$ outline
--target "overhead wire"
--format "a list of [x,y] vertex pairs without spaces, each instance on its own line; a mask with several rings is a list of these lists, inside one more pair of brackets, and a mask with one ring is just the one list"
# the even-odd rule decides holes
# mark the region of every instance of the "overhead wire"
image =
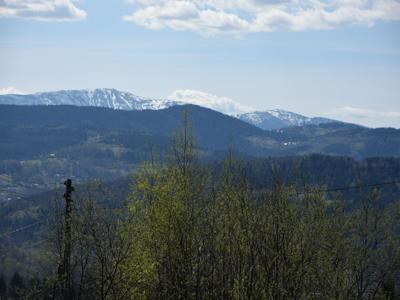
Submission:
[[[345,191],[355,189],[367,188],[385,186],[389,185],[400,184],[400,180],[391,180],[393,181],[389,181],[377,183],[362,185],[345,186],[345,187],[334,188],[310,191],[307,191],[297,192],[297,195],[303,195],[315,193],[320,192],[324,193],[335,192]],[[43,225],[45,221],[38,221],[33,223],[2,234],[0,234],[0,238],[14,234],[19,232],[24,231],[37,226],[39,225]],[[113,209],[120,209],[123,207],[117,207]]]
[[[328,193],[333,192],[348,191],[346,190],[358,189],[367,188],[378,187],[388,185],[400,184],[400,180],[394,180],[390,181],[370,184],[361,185],[363,184],[357,185],[347,186],[335,188],[325,189],[318,190],[318,192]],[[315,193],[317,191],[304,191],[296,193],[300,195],[305,194]]]
[[37,221],[37,222],[21,227],[16,229],[12,231],[7,232],[0,235],[0,238],[7,236],[23,231],[27,230],[38,225],[42,224],[42,221]]

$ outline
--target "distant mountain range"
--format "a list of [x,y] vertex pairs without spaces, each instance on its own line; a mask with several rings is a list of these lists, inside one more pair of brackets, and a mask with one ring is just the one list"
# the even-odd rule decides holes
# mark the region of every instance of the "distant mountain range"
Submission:
[[164,99],[152,99],[138,96],[128,92],[124,92],[114,89],[95,89],[91,90],[65,90],[50,92],[43,92],[31,94],[14,94],[0,95],[0,104],[31,105],[69,105],[80,106],[103,107],[120,110],[155,110],[162,109],[177,105],[184,104],[177,101]]
[[260,111],[246,113],[238,115],[238,118],[246,122],[265,130],[270,130],[283,128],[293,126],[298,126],[315,125],[331,123],[340,122],[335,120],[325,118],[317,117],[312,118],[308,117],[295,113],[279,109],[274,109],[276,110]]
[[[0,95],[0,104],[31,105],[68,105],[81,106],[102,107],[120,110],[157,110],[190,103],[190,99],[185,99],[185,102],[175,100],[163,99],[153,99],[138,96],[128,92],[124,92],[114,89],[95,89],[93,90],[66,90],[51,92],[44,92],[24,95],[16,94]],[[234,115],[241,120],[260,128],[264,130],[270,130],[284,128],[292,126],[318,125],[328,123],[338,122],[339,121],[323,118],[311,118],[295,113],[279,109],[274,110],[260,111],[238,114]],[[208,98],[207,104],[209,108],[219,111],[218,104],[213,105]]]

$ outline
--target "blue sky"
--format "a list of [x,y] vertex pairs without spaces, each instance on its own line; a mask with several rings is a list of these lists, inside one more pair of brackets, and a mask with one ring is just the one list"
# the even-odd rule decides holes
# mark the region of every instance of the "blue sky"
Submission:
[[223,101],[231,99],[249,108],[259,110],[281,108],[311,116],[325,116],[375,127],[380,126],[400,127],[400,2],[396,0],[370,0],[306,1],[284,0],[133,0],[127,1],[83,0],[79,1],[61,0],[0,0],[0,88],[12,87],[26,93],[51,90],[111,87],[135,93],[142,96],[162,98],[169,97],[212,97]]

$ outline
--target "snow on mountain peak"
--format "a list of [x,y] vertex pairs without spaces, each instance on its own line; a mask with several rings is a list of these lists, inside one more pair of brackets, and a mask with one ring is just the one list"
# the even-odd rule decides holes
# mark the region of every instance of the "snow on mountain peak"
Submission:
[[289,123],[293,126],[301,126],[305,125],[311,121],[311,118],[298,114],[284,110],[280,109],[272,109],[274,110],[270,110],[266,111],[273,116]]
[[[65,105],[86,106],[103,107],[121,110],[157,110],[188,103],[201,106],[218,111],[222,113],[234,116],[246,122],[263,129],[277,129],[290,126],[300,126],[333,122],[333,120],[322,118],[311,118],[280,109],[276,109],[263,111],[255,111],[246,106],[236,102],[229,98],[194,90],[183,89],[175,91],[165,99],[154,99],[141,97],[129,92],[125,92],[110,88],[103,88],[79,90],[63,90],[51,92],[41,92],[33,94],[17,94],[20,92],[13,88],[8,88],[4,89],[0,89],[0,104],[31,105]],[[2,92],[7,94],[1,95]]]
[[275,109],[263,111],[255,111],[248,107],[236,102],[229,98],[194,90],[187,90],[177,90],[167,97],[167,98],[185,103],[190,103],[205,107],[230,115],[234,116],[244,121],[260,128],[268,130],[273,129],[277,129],[292,126],[296,126],[315,125],[323,123],[333,122],[332,120],[321,118],[312,118],[281,109]]
[[325,123],[338,122],[330,119],[322,118],[312,118],[308,117],[295,113],[280,109],[272,109],[274,110],[258,111],[237,115],[239,119],[263,129],[268,130],[277,129],[291,126],[295,126],[316,125]]
[[125,92],[114,89],[104,88],[97,88],[99,89],[71,90],[63,90],[51,92],[43,92],[27,95],[3,95],[0,100],[0,104],[34,105],[66,105],[85,106],[104,107],[121,110],[134,110],[157,109],[162,109],[181,104],[179,102],[166,99],[153,99],[141,97],[133,94],[129,92]]

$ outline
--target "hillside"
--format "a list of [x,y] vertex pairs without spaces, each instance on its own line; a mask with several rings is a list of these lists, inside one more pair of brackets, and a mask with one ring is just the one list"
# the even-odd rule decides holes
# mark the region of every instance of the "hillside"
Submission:
[[212,110],[192,105],[176,106],[162,110],[126,111],[95,107],[57,106],[24,106],[0,105],[0,184],[2,191],[0,196],[2,200],[20,198],[33,191],[47,190],[68,176],[79,182],[84,182],[90,179],[114,180],[127,175],[142,161],[148,159],[152,152],[162,156],[170,150],[170,138],[182,125],[182,120],[185,109],[189,112],[195,138],[200,150],[201,157],[207,161],[223,157],[227,149],[231,148],[242,157],[256,157],[305,155],[315,153],[350,156],[359,159],[378,156],[400,156],[400,130],[390,129],[372,129],[341,123],[332,123],[299,127],[291,127],[279,130],[265,131],[237,119]]

